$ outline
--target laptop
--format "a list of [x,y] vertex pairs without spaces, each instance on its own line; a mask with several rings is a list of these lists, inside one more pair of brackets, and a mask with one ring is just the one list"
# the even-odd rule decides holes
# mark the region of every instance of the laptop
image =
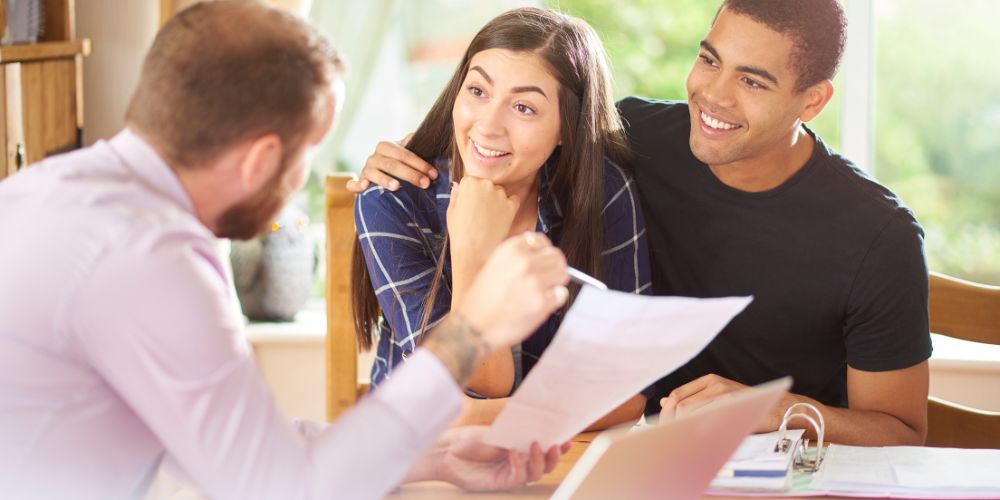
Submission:
[[613,429],[600,434],[585,451],[552,496],[553,500],[576,499],[700,499],[712,480],[743,440],[791,387],[791,378],[784,378],[742,390],[676,419],[661,422],[655,426]]

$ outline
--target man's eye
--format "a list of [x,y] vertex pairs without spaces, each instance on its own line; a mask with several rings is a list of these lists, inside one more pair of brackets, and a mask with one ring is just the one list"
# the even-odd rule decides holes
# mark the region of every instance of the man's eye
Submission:
[[766,87],[759,82],[753,79],[745,77],[743,80],[750,88],[757,89],[765,89]]

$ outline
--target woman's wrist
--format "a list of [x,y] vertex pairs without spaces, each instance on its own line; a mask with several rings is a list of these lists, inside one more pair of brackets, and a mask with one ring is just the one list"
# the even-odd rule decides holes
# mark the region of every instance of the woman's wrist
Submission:
[[471,284],[482,269],[485,263],[484,259],[476,259],[466,258],[468,259],[456,258],[454,251],[451,256],[452,284],[453,290],[464,290]]
[[452,427],[458,427],[468,425],[491,425],[505,405],[509,398],[478,399],[467,396],[463,397],[463,408],[458,418],[453,422]]

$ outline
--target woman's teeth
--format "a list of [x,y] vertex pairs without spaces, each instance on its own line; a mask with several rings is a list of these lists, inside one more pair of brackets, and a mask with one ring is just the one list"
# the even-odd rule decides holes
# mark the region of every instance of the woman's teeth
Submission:
[[504,156],[510,154],[509,152],[499,151],[486,148],[480,145],[474,141],[472,141],[473,146],[479,154],[485,157],[499,157]]

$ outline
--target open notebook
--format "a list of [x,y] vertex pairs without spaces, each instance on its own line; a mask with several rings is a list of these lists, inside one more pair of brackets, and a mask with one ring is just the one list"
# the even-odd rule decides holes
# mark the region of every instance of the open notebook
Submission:
[[622,428],[607,431],[598,436],[587,449],[553,495],[552,499],[656,499],[667,498],[680,500],[700,498],[712,479],[742,441],[791,386],[791,379],[786,378],[747,389],[681,417],[637,430]]
[[[711,483],[709,494],[731,496],[803,497],[808,496],[845,496],[863,498],[935,499],[1000,499],[1000,449],[957,449],[916,446],[863,447],[832,444],[825,449],[822,444],[825,427],[821,412],[811,405],[799,403],[789,408],[778,432],[748,436],[738,450]],[[811,423],[820,439],[816,447],[808,447],[808,439],[802,439],[802,431],[786,428],[794,417]],[[791,413],[799,406],[808,408],[816,418]]]

